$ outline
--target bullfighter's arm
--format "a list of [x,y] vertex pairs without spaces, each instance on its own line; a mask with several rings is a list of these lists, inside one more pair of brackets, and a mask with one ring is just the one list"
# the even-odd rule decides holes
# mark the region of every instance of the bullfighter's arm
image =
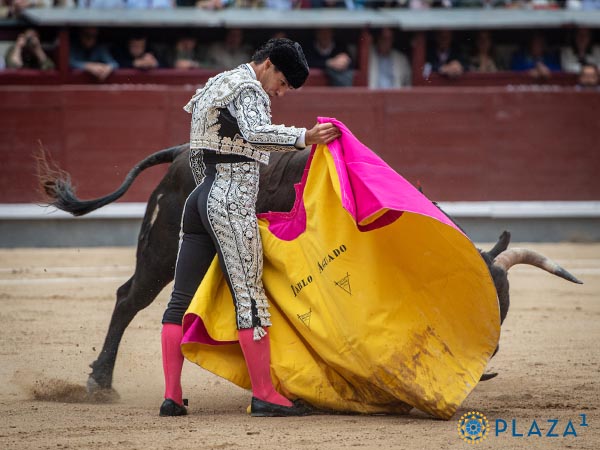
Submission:
[[263,99],[255,89],[248,88],[241,91],[232,103],[237,122],[244,139],[260,150],[265,151],[278,151],[282,152],[302,149],[305,147],[304,138],[306,132],[306,128],[287,127],[283,125],[272,125],[269,110]]

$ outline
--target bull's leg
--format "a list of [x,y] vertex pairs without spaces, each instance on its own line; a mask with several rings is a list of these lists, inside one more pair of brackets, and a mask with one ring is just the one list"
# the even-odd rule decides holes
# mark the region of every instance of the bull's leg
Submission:
[[114,367],[119,345],[125,330],[138,312],[148,306],[171,280],[173,276],[168,277],[152,278],[147,272],[162,273],[171,273],[174,262],[169,266],[166,262],[152,268],[144,267],[141,274],[137,269],[135,275],[117,291],[117,299],[103,347],[97,360],[91,364],[92,371],[88,380],[88,391],[93,391],[98,388],[103,389],[111,389]]
[[103,347],[97,360],[91,364],[92,371],[87,382],[89,392],[111,388],[114,368],[119,345],[125,330],[137,313],[151,304],[160,292],[173,278],[178,245],[178,237],[183,201],[178,194],[163,195],[156,193],[161,191],[160,186],[151,197],[143,222],[138,244],[135,274],[117,290],[117,299]]

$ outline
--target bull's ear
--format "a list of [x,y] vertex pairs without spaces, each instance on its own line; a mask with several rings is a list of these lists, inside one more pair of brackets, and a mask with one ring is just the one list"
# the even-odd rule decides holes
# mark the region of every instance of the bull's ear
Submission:
[[503,231],[494,247],[490,250],[489,255],[494,259],[501,253],[507,249],[511,239],[511,235],[508,230]]

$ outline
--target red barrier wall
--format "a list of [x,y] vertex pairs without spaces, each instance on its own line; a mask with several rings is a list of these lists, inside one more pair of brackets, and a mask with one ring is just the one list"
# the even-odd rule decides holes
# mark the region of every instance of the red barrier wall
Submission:
[[[571,88],[454,88],[419,88],[393,92],[362,89],[307,88],[273,101],[273,122],[310,126],[318,115],[339,118],[365,143],[414,184],[420,182],[429,198],[440,201],[531,200],[600,200],[600,182],[597,173],[600,167],[600,92],[579,92]],[[0,180],[0,203],[39,201],[32,155],[40,140],[62,167],[69,172],[81,198],[100,196],[115,189],[134,163],[154,151],[187,141],[190,117],[181,109],[195,89],[191,86],[128,85],[93,86],[0,86],[0,119],[2,124]],[[167,167],[158,166],[143,173],[123,201],[145,201]]]

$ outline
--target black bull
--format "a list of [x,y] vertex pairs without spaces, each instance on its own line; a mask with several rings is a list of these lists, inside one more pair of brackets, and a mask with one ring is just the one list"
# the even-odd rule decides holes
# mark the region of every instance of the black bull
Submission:
[[[189,145],[185,144],[154,153],[140,162],[130,171],[122,185],[114,192],[98,199],[83,201],[76,197],[68,174],[49,162],[48,155],[42,151],[38,158],[38,177],[42,190],[50,199],[49,204],[77,216],[84,215],[120,198],[143,170],[158,164],[172,163],[164,177],[150,196],[138,240],[135,271],[132,277],[117,290],[117,299],[103,347],[96,361],[91,364],[92,371],[88,380],[88,390],[92,392],[112,388],[113,373],[119,345],[125,330],[138,312],[151,304],[164,287],[173,280],[177,253],[180,224],[184,203],[195,184],[189,165]],[[270,164],[261,168],[260,188],[257,203],[257,212],[278,211],[290,211],[295,198],[294,184],[300,180],[309,154],[309,149],[302,151],[272,154]],[[521,263],[532,264],[570,281],[580,283],[576,278],[548,259],[530,250],[508,249],[510,234],[504,231],[491,251],[480,251],[493,277],[499,300],[501,322],[505,319],[509,306],[509,288],[507,272],[512,265]]]

